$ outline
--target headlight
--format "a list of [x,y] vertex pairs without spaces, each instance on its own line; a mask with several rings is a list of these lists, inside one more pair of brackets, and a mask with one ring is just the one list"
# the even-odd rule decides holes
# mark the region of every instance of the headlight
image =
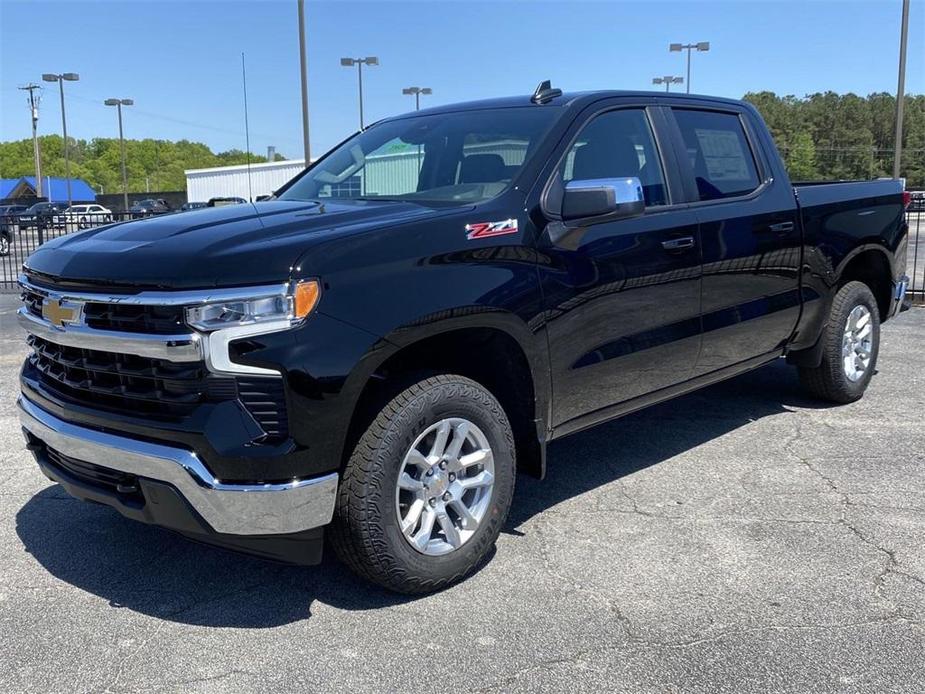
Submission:
[[187,309],[187,320],[190,325],[205,332],[211,332],[241,326],[256,326],[266,323],[279,323],[285,321],[293,326],[303,321],[315,307],[320,297],[320,283],[315,280],[304,280],[290,286],[288,291],[250,298],[238,298],[222,301],[207,303]]

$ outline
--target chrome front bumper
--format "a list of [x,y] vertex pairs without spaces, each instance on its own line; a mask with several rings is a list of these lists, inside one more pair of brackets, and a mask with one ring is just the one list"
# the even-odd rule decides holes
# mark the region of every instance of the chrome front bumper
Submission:
[[21,396],[17,402],[22,427],[47,446],[68,457],[127,474],[162,482],[173,486],[216,533],[235,535],[267,535],[295,533],[329,524],[332,518],[338,480],[337,474],[277,484],[245,485],[223,483],[215,479],[195,453],[184,449],[142,441],[102,432],[71,424],[52,415]]

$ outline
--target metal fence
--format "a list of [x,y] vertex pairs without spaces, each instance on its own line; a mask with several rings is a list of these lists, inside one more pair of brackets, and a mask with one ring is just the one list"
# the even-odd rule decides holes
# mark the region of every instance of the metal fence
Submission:
[[30,254],[45,242],[57,237],[124,220],[142,218],[143,214],[110,212],[100,214],[92,213],[60,213],[32,218],[20,216],[0,216],[0,292],[19,292],[17,280],[23,264]]
[[[138,218],[142,215],[127,213],[107,213],[101,214],[58,215],[49,218],[25,220],[18,217],[0,217],[0,292],[18,292],[17,280],[22,264],[29,255],[43,243],[53,238],[114,222]],[[925,205],[920,201],[916,201],[917,208],[908,210],[909,234],[907,253],[907,273],[910,278],[909,294],[915,303],[925,305]]]

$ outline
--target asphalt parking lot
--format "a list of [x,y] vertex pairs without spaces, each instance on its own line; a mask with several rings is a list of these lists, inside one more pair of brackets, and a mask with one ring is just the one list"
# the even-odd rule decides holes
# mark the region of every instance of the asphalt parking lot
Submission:
[[925,309],[914,309],[885,326],[879,371],[865,400],[847,407],[825,407],[802,397],[793,371],[781,363],[551,445],[548,480],[519,479],[512,515],[491,562],[467,582],[436,595],[411,599],[386,594],[357,580],[329,556],[321,567],[292,569],[189,543],[167,532],[125,520],[111,510],[72,500],[39,473],[23,446],[14,411],[17,366],[26,351],[11,316],[16,304],[0,294],[0,669],[0,692],[422,691],[819,692],[922,692],[925,665]]

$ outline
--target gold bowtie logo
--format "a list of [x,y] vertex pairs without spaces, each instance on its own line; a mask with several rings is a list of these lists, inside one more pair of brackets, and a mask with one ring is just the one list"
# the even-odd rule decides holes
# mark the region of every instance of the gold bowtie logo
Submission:
[[79,315],[80,311],[79,307],[63,306],[60,300],[54,299],[48,299],[43,303],[42,310],[43,317],[56,327],[63,327],[65,323],[71,323],[76,321]]

